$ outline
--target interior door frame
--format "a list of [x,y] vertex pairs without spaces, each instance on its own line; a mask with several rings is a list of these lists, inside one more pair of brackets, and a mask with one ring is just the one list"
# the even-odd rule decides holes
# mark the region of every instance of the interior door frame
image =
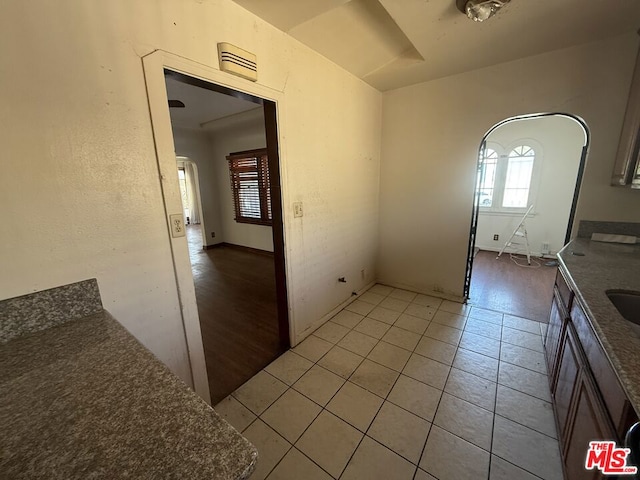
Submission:
[[554,116],[558,116],[568,118],[577,122],[583,129],[585,136],[585,143],[582,148],[581,155],[568,222],[565,238],[565,244],[570,241],[583,177],[591,138],[589,127],[585,121],[580,117],[569,113],[557,112],[547,112],[543,113],[527,114],[508,118],[501,121],[492,126],[484,135],[480,143],[476,168],[477,167],[474,185],[474,199],[472,207],[471,223],[470,230],[463,296],[466,301],[469,297],[474,257],[474,253],[478,219],[479,213],[479,197],[476,192],[481,171],[481,165],[488,136],[495,130],[501,126],[512,121],[532,119]]
[[263,105],[265,113],[265,125],[272,186],[272,204],[281,208],[272,208],[273,217],[274,259],[276,267],[276,281],[280,345],[282,350],[288,348],[295,335],[292,322],[288,321],[290,310],[287,279],[291,278],[285,243],[285,218],[283,206],[286,195],[286,185],[280,180],[287,177],[282,160],[284,121],[282,114],[285,94],[265,86],[228,74],[194,61],[160,50],[156,50],[142,58],[149,107],[167,227],[178,292],[194,390],[210,404],[210,397],[202,337],[199,321],[193,276],[186,237],[172,238],[169,216],[182,211],[179,187],[177,179],[175,150],[165,82],[165,71],[168,70],[189,79],[189,83],[195,84],[243,98]]
[[199,173],[197,164],[191,159],[187,156],[181,156],[177,155],[176,158],[178,162],[182,161],[183,163],[186,162],[190,163],[194,170],[196,192],[195,192],[197,204],[200,211],[200,221],[202,242],[203,246],[206,244],[206,233],[207,229],[205,223],[202,206],[201,197],[199,178]]

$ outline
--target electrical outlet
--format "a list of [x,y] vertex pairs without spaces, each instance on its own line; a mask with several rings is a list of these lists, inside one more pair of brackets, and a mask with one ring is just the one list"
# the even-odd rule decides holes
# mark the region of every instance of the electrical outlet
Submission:
[[215,238],[215,232],[211,232],[211,237],[214,238]]
[[171,236],[175,238],[178,237],[184,237],[186,233],[185,232],[184,220],[182,214],[172,214],[170,216]]
[[544,254],[549,254],[550,252],[550,246],[549,242],[543,242],[542,245],[541,253]]
[[494,234],[493,236],[493,240],[496,241],[500,240],[499,239],[499,235],[498,234]]
[[295,202],[293,203],[294,217],[303,217],[303,209],[302,202]]
[[361,269],[361,279],[364,280],[365,280],[366,276],[366,269],[362,268],[364,269]]

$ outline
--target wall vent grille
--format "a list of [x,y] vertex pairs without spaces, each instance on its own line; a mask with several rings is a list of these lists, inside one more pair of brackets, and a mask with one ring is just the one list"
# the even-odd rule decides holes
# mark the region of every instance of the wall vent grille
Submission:
[[253,81],[257,81],[257,68],[256,55],[228,43],[218,43],[219,65],[221,70],[247,79]]

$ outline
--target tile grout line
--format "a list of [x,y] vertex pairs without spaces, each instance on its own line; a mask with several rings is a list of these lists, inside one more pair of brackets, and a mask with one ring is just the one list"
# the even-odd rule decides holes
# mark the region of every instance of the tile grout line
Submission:
[[[418,469],[420,466],[420,464],[425,453],[427,444],[430,436],[433,430],[433,425],[438,426],[435,423],[436,416],[444,395],[445,391],[446,385],[451,374],[451,367],[449,371],[445,380],[443,388],[439,399],[434,412],[433,421],[431,422],[431,426],[421,452],[420,457],[418,464]],[[453,435],[458,436],[451,433],[444,429],[442,429]],[[431,473],[426,470],[425,471],[431,475]],[[456,355],[457,353],[457,347],[456,348]],[[437,426],[441,429],[442,427]],[[455,360],[455,354],[454,357]]]
[[499,413],[495,412],[495,415],[520,426],[528,429],[536,433],[544,436],[551,440],[558,442],[558,438],[554,437],[551,436],[545,433],[535,429],[529,426],[512,419],[505,416]]
[[[390,390],[394,387],[401,375],[405,376],[430,387],[439,390],[444,394],[445,393],[461,400],[469,403],[486,411],[493,413],[524,427],[530,429],[553,439],[557,439],[533,428],[504,416],[505,415],[500,415],[495,412],[495,405],[493,411],[489,410],[483,406],[445,390],[452,369],[456,369],[462,371],[479,379],[488,381],[496,385],[496,398],[497,396],[497,387],[500,386],[511,389],[519,393],[540,401],[547,403],[549,403],[548,401],[532,395],[526,392],[523,392],[511,386],[500,383],[499,378],[499,372],[498,375],[498,379],[495,381],[484,378],[477,375],[475,373],[464,370],[457,367],[452,364],[447,364],[438,360],[428,357],[414,351],[410,351],[404,348],[385,342],[381,339],[379,339],[371,351],[379,344],[384,343],[391,345],[411,353],[438,363],[449,368],[449,373],[445,382],[445,387],[441,390],[434,386],[424,382],[423,381],[410,376],[403,372],[404,368],[410,359],[410,356],[405,363],[402,370],[398,371],[367,357],[362,357],[362,359],[352,373],[346,378],[319,364],[320,361],[336,346],[357,355],[356,353],[342,347],[340,347],[337,343],[332,345],[334,346],[316,362],[312,362],[312,366],[305,373],[307,372],[315,365],[339,377],[345,381],[327,403],[327,406],[342,388],[346,382],[349,382],[376,396],[384,401],[387,401],[407,412],[414,415],[416,414],[396,404],[392,401],[388,400],[388,394],[384,397],[383,397],[352,381],[351,378],[359,366],[366,360],[393,371],[394,372],[399,374]],[[287,385],[287,390],[292,389],[321,408],[326,410],[326,407],[319,404],[314,400],[303,393],[294,388],[294,384],[305,374],[303,374],[294,382],[290,386],[288,384],[266,370],[264,371],[279,381]],[[267,407],[261,414],[256,417],[259,418],[275,403],[286,393],[286,390],[271,403]],[[234,398],[252,413],[255,414],[251,409],[234,396]],[[512,365],[519,366],[519,365],[496,359],[494,360]],[[454,361],[458,351],[462,347],[456,346],[456,353],[454,356]],[[255,421],[255,419],[245,428],[245,430]],[[309,361],[309,360],[301,356],[303,355],[295,354],[297,355]],[[343,420],[350,425],[359,430],[358,428]],[[535,371],[529,370],[535,373],[540,373]],[[494,357],[486,357],[490,359]],[[374,336],[369,338],[375,338]],[[463,347],[462,350],[466,350]],[[328,411],[328,412],[333,414],[332,412]],[[420,418],[424,418],[417,415]]]
[[[556,439],[525,425],[521,424],[518,422],[509,419],[501,415],[496,412],[497,406],[497,391],[498,385],[506,386],[504,387],[509,388],[513,388],[499,383],[499,379],[500,363],[511,364],[526,369],[526,367],[522,367],[519,365],[513,364],[512,363],[501,359],[502,355],[501,356],[502,348],[502,344],[505,343],[523,348],[534,352],[541,353],[535,350],[505,341],[502,340],[502,333],[505,326],[504,323],[504,313],[498,312],[502,314],[503,319],[500,325],[501,334],[500,339],[494,339],[500,341],[499,356],[500,358],[494,360],[498,360],[498,374],[495,382],[491,382],[495,384],[495,400],[494,405],[493,412],[491,412],[493,416],[493,421],[491,427],[491,445],[489,453],[488,451],[489,456],[489,460],[488,477],[489,479],[491,472],[492,459],[491,457],[495,455],[497,457],[529,473],[532,473],[527,470],[517,465],[513,464],[507,460],[494,454],[493,451],[493,445],[495,425],[495,416],[499,416],[515,423],[523,427],[528,429],[546,436],[552,439],[558,441]],[[436,408],[436,415],[445,392],[446,385],[448,382],[452,369],[458,367],[454,367],[452,362],[452,365],[449,365],[449,372],[445,381],[445,385],[441,393],[440,399]],[[432,428],[435,423],[435,413],[434,416],[434,422],[431,422],[430,430],[422,450],[418,463],[416,471],[414,474],[414,479],[419,469],[419,465],[423,455],[426,448],[426,444],[431,433]],[[463,334],[466,330],[466,322],[470,319],[474,319],[479,321],[483,321],[487,323],[493,323],[491,322],[487,322],[484,320],[473,317],[471,317],[469,312],[465,317],[465,325],[462,330]],[[473,445],[474,445],[482,450],[485,450],[471,442],[445,429],[442,429],[455,436]],[[540,398],[530,395],[525,392],[521,392],[515,388],[514,390],[533,398],[549,403],[545,400],[539,399]],[[461,349],[459,340],[456,346],[456,351],[454,355],[454,362],[458,352]],[[527,333],[534,335],[538,335],[526,331],[510,327],[506,327],[515,330]],[[471,372],[465,372],[475,376],[481,379],[484,379],[478,376]],[[415,347],[413,352],[417,355],[421,355],[417,353],[416,354]],[[487,356],[477,352],[473,352],[484,356]],[[527,369],[536,373],[540,373],[533,370]],[[460,398],[450,393],[449,394],[457,398]],[[491,337],[483,337],[491,339]],[[438,339],[434,339],[434,340],[442,341]],[[422,337],[426,336],[423,333]],[[541,324],[543,322],[536,322]],[[468,400],[461,399],[461,400],[468,401]],[[475,405],[472,401],[471,404]],[[438,307],[437,311],[440,311]],[[438,360],[432,359],[430,359],[436,361]],[[417,381],[421,380],[413,379]],[[485,411],[489,411],[486,408]],[[430,323],[433,321],[431,319]],[[533,319],[529,321],[534,321]],[[450,326],[449,324],[445,326]],[[480,406],[479,406],[481,408],[485,408]],[[533,475],[537,477],[534,473]],[[539,335],[541,337],[543,335]],[[373,420],[371,424],[373,424]],[[490,358],[494,357],[487,357]],[[375,422],[375,416],[374,419]],[[449,313],[451,312],[446,312]],[[397,327],[400,328],[402,327]],[[456,327],[451,327],[454,328]],[[468,332],[471,333],[473,332]],[[484,335],[479,335],[482,336]],[[432,337],[427,337],[430,338]],[[541,340],[542,342],[542,337]],[[467,349],[462,349],[465,350]],[[425,357],[428,358],[430,357]],[[441,363],[443,362],[438,362]],[[406,362],[405,365],[406,367]],[[377,418],[377,413],[376,416]],[[441,428],[443,427],[438,427]]]
[[[363,433],[363,437],[361,438],[342,471],[341,472],[339,478],[343,475],[356,452],[360,446],[364,438],[364,437],[368,437],[372,440],[379,444],[401,458],[405,459],[412,465],[416,465],[416,472],[414,472],[414,477],[417,472],[418,466],[420,459],[418,459],[418,463],[415,464],[401,455],[397,452],[396,452],[367,435],[371,427],[375,421],[381,409],[385,402],[389,401],[387,399],[391,391],[392,391],[401,375],[402,375],[402,371],[398,372],[397,371],[368,358],[368,356],[376,347],[378,345],[383,342],[382,338],[378,339],[367,334],[362,332],[357,332],[368,336],[377,340],[376,343],[367,354],[367,356],[363,356],[363,359],[353,371],[345,381],[345,383],[350,381],[353,384],[374,395],[382,399],[382,403],[378,408],[376,412],[368,426],[365,432],[363,432],[359,429],[331,412],[324,407],[322,408],[330,414],[334,415],[338,419],[343,421],[357,430]],[[354,374],[356,370],[360,367],[365,360],[368,360],[379,365],[389,369],[393,371],[398,374],[394,382],[389,391],[385,396],[386,397],[381,397],[375,393],[363,387],[352,381],[351,378]],[[419,340],[416,345],[412,351],[407,350],[402,347],[385,342],[384,343],[395,346],[409,352],[413,354],[419,342]],[[327,407],[331,401],[337,394],[340,390],[344,384],[343,384],[327,403]],[[414,415],[414,413],[396,405],[397,407]],[[386,324],[390,326],[389,327],[388,331],[391,327],[395,325],[396,319],[393,324]],[[338,345],[338,344],[341,339],[333,345],[338,346],[341,348],[345,348]],[[405,363],[402,369],[404,369],[410,358],[410,356]],[[363,318],[370,318],[377,321],[381,321],[370,317],[366,316]],[[328,352],[320,358],[318,362],[328,354]],[[356,325],[349,330],[351,331],[355,331],[354,328],[358,325]],[[429,422],[430,424],[429,430],[431,430],[432,422]],[[401,316],[404,311],[399,313]],[[388,402],[394,405],[396,403]],[[419,418],[423,418],[417,415],[415,415]],[[305,431],[309,428],[311,424],[305,430]],[[301,438],[304,433],[303,434],[298,438]],[[320,364],[319,367],[323,367]],[[386,323],[385,321],[381,323]],[[415,333],[414,331],[410,333]],[[354,351],[350,353],[355,353]],[[344,350],[351,351],[346,349]],[[408,308],[408,306],[404,309]],[[349,334],[347,333],[345,336]],[[427,421],[426,419],[423,420]],[[387,297],[388,299],[388,294]],[[380,307],[383,308],[385,307]],[[396,327],[399,328],[401,327]],[[426,439],[425,442],[426,444]]]
[[[394,381],[392,386],[384,397],[379,397],[383,400],[372,419],[363,435],[358,444],[354,450],[342,471],[338,479],[341,478],[344,473],[348,467],[350,463],[365,437],[368,437],[367,433],[368,433],[371,427],[375,421],[388,397],[391,392],[395,386],[398,380],[402,374],[402,372],[396,372],[398,375]],[[390,449],[384,445],[377,441],[371,437],[370,438],[389,450],[393,453],[399,456],[404,459],[400,454]],[[367,355],[369,355],[382,340],[383,339],[378,339],[377,343],[372,348]],[[353,375],[357,369],[357,367],[352,373],[349,378],[350,379]],[[396,319],[389,329],[394,325],[397,320]],[[408,363],[410,356],[405,363],[405,367],[407,362]],[[370,391],[364,387],[360,387],[368,391]],[[408,462],[412,465],[414,465],[413,462]],[[371,393],[375,395],[374,391],[369,393]],[[353,382],[351,382],[359,386],[361,386]],[[417,346],[418,342],[415,344],[417,348]],[[364,363],[364,359],[361,363]],[[416,471],[413,475],[415,476]],[[367,358],[365,356],[365,361]],[[399,313],[402,315],[402,312]],[[387,298],[389,298],[388,296],[387,294]],[[404,309],[408,308],[408,306]],[[392,370],[394,371],[396,370],[390,369]],[[416,467],[417,470],[417,464]],[[403,347],[398,347],[401,348]],[[415,351],[415,346],[414,349]],[[403,368],[404,370],[404,365]],[[390,367],[385,367],[388,368]],[[419,459],[418,462],[419,464]]]
[[[345,464],[345,465],[338,476],[337,479],[339,479],[343,476],[351,461],[355,455],[356,452],[362,443],[363,440],[366,435],[366,433],[375,420],[375,419],[379,413],[380,410],[384,404],[385,399],[386,397],[381,400],[383,400],[381,404],[378,408],[367,429],[363,434],[362,438],[361,438]],[[367,356],[362,356],[364,357],[363,359],[358,366],[353,371],[349,376],[346,381],[349,381],[354,374],[357,370],[364,362],[367,358]],[[367,354],[368,356],[382,340],[380,339],[376,339],[376,344],[371,348]],[[367,389],[359,385],[354,382],[350,382],[362,388],[366,391],[375,395],[377,395],[373,392],[371,392]],[[361,432],[360,430],[356,428],[357,432]],[[388,299],[388,294],[384,297]],[[354,331],[353,328],[349,331]],[[338,418],[343,421],[341,418],[336,416]],[[350,425],[349,423],[345,421],[345,423],[349,424]],[[366,319],[369,316],[365,316]],[[380,303],[384,301],[383,299]],[[330,403],[328,401],[327,405]],[[330,413],[333,415],[333,413],[329,412]],[[369,338],[373,338],[375,337],[371,337]],[[354,353],[356,352],[351,352]],[[395,386],[395,381],[394,384]],[[336,394],[338,393],[337,391]],[[335,393],[334,396],[335,398]]]
[[507,459],[506,459],[499,455],[492,452],[491,455],[501,459],[503,461],[519,469],[524,471],[529,474],[536,478],[534,479],[544,480],[543,478],[536,474],[523,467],[518,465]]
[[[330,477],[335,478],[326,469],[321,466],[304,452],[299,449],[295,447],[296,443],[303,437],[306,432],[321,414],[325,411],[330,414],[343,421],[341,418],[334,414],[326,408],[329,404],[342,388],[349,380],[329,370],[318,364],[318,362],[324,358],[338,343],[329,342],[334,345],[323,355],[303,374],[294,382],[292,384],[288,389],[292,389],[312,402],[317,405],[321,408],[317,415],[313,419],[291,445],[291,448],[294,448],[316,465],[323,471],[327,473]],[[308,397],[303,393],[293,388],[293,385],[309,371],[314,366],[318,366],[318,367],[328,371],[333,374],[336,375],[345,380],[345,381],[336,391],[327,402],[325,406],[320,405],[312,399]],[[277,463],[269,473],[265,479],[268,479],[268,477],[282,460],[284,459],[284,455]]]
[[[421,453],[420,460],[423,458],[432,429],[434,425],[452,435],[463,440],[464,441],[479,448],[484,451],[487,451],[471,442],[435,424],[435,420],[442,401],[449,378],[451,375],[451,371],[454,367],[452,365],[445,381],[441,396],[435,411],[432,426],[426,440]],[[489,467],[487,473],[487,478],[489,480],[491,460],[491,453],[493,442],[493,427],[495,423],[495,401],[494,404],[494,410],[492,413],[494,419],[492,423],[491,446],[489,452],[487,452],[489,456]],[[454,356],[454,361],[460,347],[461,337],[456,347],[456,352]],[[466,327],[466,322],[470,318],[467,314],[465,324]],[[496,383],[496,390],[497,388],[497,381]]]
[[[285,439],[290,445],[290,447],[287,451],[278,461],[265,477],[265,480],[269,477],[281,462],[291,449],[295,448],[299,452],[306,458],[317,466],[323,471],[327,473],[331,478],[336,478],[327,471],[310,457],[305,453],[295,446],[298,441],[303,437],[306,432],[321,414],[325,411],[330,414],[343,421],[343,420],[338,417],[330,411],[326,409],[326,407],[342,388],[348,380],[340,376],[318,364],[318,362],[328,354],[337,344],[324,339],[322,339],[328,342],[333,344],[333,346],[315,362],[312,362],[312,366],[308,369],[297,379],[291,385],[287,385],[288,387],[278,399],[288,390],[292,389],[293,390],[316,405],[320,407],[320,411],[318,413],[302,432],[296,439],[296,440],[292,443]],[[336,375],[345,380],[345,381],[331,397],[327,402],[325,406],[320,405],[314,400],[308,397],[308,396],[294,388],[293,389],[293,385],[309,371],[313,366],[317,366],[335,375]],[[259,417],[269,428],[273,428],[271,426],[262,420],[261,416],[264,414],[277,399],[264,411],[264,412],[257,417],[254,421]],[[302,355],[296,354],[304,358]],[[273,375],[275,379],[278,378]],[[275,432],[279,435],[277,431]],[[309,361],[309,359],[305,359]]]
[[[462,336],[461,334],[460,338],[455,346],[456,350],[451,366],[449,366],[449,370],[442,389],[440,395],[440,397],[434,410],[433,420],[430,422],[431,424],[430,428],[421,451],[420,456],[418,460],[417,469],[419,469],[420,468],[420,464],[424,455],[429,438],[433,430],[435,423],[436,416],[444,395],[446,386],[448,381],[451,374],[451,370],[453,369],[453,361],[455,361],[455,357],[457,354]],[[465,320],[465,327],[468,320],[468,315],[464,316]],[[414,474],[414,479],[417,474],[417,470]],[[438,309],[436,312],[441,310]]]
[[[498,386],[500,367],[500,359],[498,362],[498,373],[495,386],[495,396],[493,412],[493,417],[491,425],[491,438],[489,456],[489,465],[487,479],[489,480],[491,479],[492,461],[492,457],[494,448],[494,444],[495,424],[497,414],[498,402],[497,392]],[[501,356],[502,352],[502,340],[500,343],[499,356]],[[503,326],[502,324],[500,328],[502,339]],[[504,315],[503,317],[503,323],[504,321]]]
[[[348,382],[349,382],[354,373],[367,358],[366,356],[362,356],[363,358],[358,364],[358,366],[349,375],[346,379],[332,371],[323,367],[323,366],[318,364],[333,348],[337,346],[345,350],[360,356],[360,355],[356,353],[344,348],[339,346],[338,343],[349,333],[347,333],[336,342],[335,343],[331,341],[325,339],[321,337],[317,337],[324,340],[333,345],[329,350],[316,361],[311,363],[314,363],[309,369],[294,382],[293,382],[291,386],[287,385],[288,386],[287,390],[292,389],[298,393],[311,401],[315,404],[321,407],[320,411],[303,431],[297,439],[292,443],[290,447],[285,454],[276,464],[269,472],[265,478],[269,478],[268,477],[291,449],[291,448],[295,448],[302,454],[311,461],[333,478],[336,478],[328,472],[322,467],[316,463],[316,462],[303,452],[295,447],[295,444],[303,437],[305,433],[311,426],[320,415],[324,411],[331,415],[332,415],[341,421],[345,422],[345,423],[363,434],[363,436],[358,443],[358,444],[349,458],[347,462],[337,478],[339,479],[341,477],[348,466],[355,453],[359,447],[363,440],[366,435],[366,432],[362,432],[356,427],[352,425],[348,422],[339,417],[330,411],[326,408],[333,399],[344,386]],[[338,376],[343,379],[344,379],[344,383],[340,386],[327,402],[325,406],[319,405],[313,400],[307,397],[304,393],[300,392],[293,387],[294,384],[312,368],[317,365],[320,368],[322,368],[333,374]],[[378,409],[371,422],[367,430],[367,432],[371,425],[377,416],[383,404],[384,404],[385,398],[383,398],[383,401]],[[355,385],[372,394],[378,396],[373,392],[371,392],[365,388],[353,382],[350,382]],[[379,339],[376,339],[377,341],[376,343],[367,355],[383,340]],[[350,327],[349,332],[354,331],[355,326],[351,328]],[[278,400],[276,399],[263,413],[267,411],[270,406]],[[262,414],[261,414],[254,419],[252,423],[258,418],[260,418]],[[278,399],[287,392],[285,391]],[[273,375],[275,379],[278,378]],[[287,438],[284,440],[288,442]],[[343,328],[348,328],[347,326]],[[374,338],[373,336],[369,338]],[[250,425],[246,427],[249,428]],[[366,318],[368,317],[363,317]],[[373,362],[376,363],[378,362]],[[383,366],[385,365],[380,365]],[[395,386],[395,381],[394,384]]]
[[[414,304],[413,300],[415,296],[410,301],[395,298],[390,296],[393,291],[392,289],[388,294],[384,295],[384,299],[374,306],[369,313],[379,306],[386,298],[393,298],[404,302],[408,302],[408,305],[400,312],[398,317],[390,324],[366,315],[355,312],[349,312],[362,317],[362,319],[352,327],[347,327],[336,322],[331,322],[335,324],[348,329],[348,332],[336,342],[329,341],[321,337],[317,337],[331,344],[331,346],[327,352],[320,356],[316,361],[312,361],[300,354],[290,349],[294,353],[307,361],[311,361],[311,366],[299,377],[290,385],[269,372],[265,370],[265,372],[275,379],[286,385],[285,391],[272,401],[264,410],[261,414],[256,416],[243,430],[243,432],[252,426],[258,418],[262,421],[262,415],[287,392],[287,390],[293,389],[297,393],[320,407],[319,413],[315,416],[311,422],[296,439],[292,444],[287,439],[283,439],[289,444],[289,447],[285,453],[274,466],[267,475],[267,478],[282,461],[287,454],[294,448],[299,452],[324,471],[326,471],[308,456],[295,447],[295,443],[299,440],[320,415],[323,410],[354,428],[363,435],[341,472],[338,478],[342,476],[346,470],[357,450],[360,446],[365,436],[401,458],[407,461],[413,466],[415,466],[414,477],[418,473],[420,462],[424,453],[428,439],[431,434],[435,420],[435,416],[442,401],[445,391],[446,386],[449,380],[453,368],[457,368],[462,371],[475,377],[482,380],[491,381],[477,375],[472,372],[468,372],[453,365],[460,349],[461,350],[469,351],[476,354],[484,356],[488,358],[493,358],[478,352],[462,348],[460,344],[461,337],[455,346],[456,349],[451,364],[448,364],[421,354],[415,351],[423,338],[427,338],[450,345],[450,344],[439,339],[427,336],[426,331],[431,324],[434,323],[458,330],[462,331],[461,338],[463,333],[468,331],[466,329],[467,320],[472,319],[479,321],[486,322],[484,319],[479,319],[470,315],[472,310],[467,311],[465,315],[459,315],[459,313],[451,312],[439,309],[443,302],[434,308],[428,305],[415,304],[427,308],[434,309],[434,314],[428,319],[411,315],[407,313],[407,315],[422,321],[428,322],[427,326],[422,334],[404,328],[396,325],[401,315],[408,309],[410,305]],[[433,419],[429,424],[429,433],[428,433],[419,458],[415,464],[410,460],[368,435],[368,433],[378,416],[383,405],[387,402],[402,410],[418,417],[428,422],[428,420],[396,404],[388,399],[389,395],[397,383],[401,375],[404,375],[420,383],[428,386],[434,389],[434,387],[430,385],[403,373],[404,369],[413,355],[417,355],[447,366],[449,370],[442,390],[436,389],[440,391],[440,398],[436,407]],[[374,415],[365,432],[339,417],[327,409],[327,407],[335,397],[342,389],[347,382],[349,382],[370,393],[377,397],[382,399],[382,403]],[[326,403],[325,406],[319,405],[315,401],[293,387],[294,384],[311,369],[315,365],[339,377],[344,381],[342,384]],[[366,359],[373,363],[393,371],[397,376],[386,395],[382,397],[366,388],[359,385],[351,380],[353,376],[358,369],[363,364]],[[319,364],[320,361],[327,356],[330,351],[334,349],[336,346],[362,358],[350,374],[346,378]],[[368,357],[371,353],[381,342],[401,349],[409,353],[409,356],[399,371],[394,368],[391,368]],[[376,340],[376,342],[366,355],[361,355],[337,344],[351,332],[357,332],[367,336]],[[416,335],[420,337],[415,346],[410,350],[404,347],[383,340],[384,337],[393,326],[399,329]],[[498,377],[495,382],[495,388],[496,398],[493,410],[494,421],[492,424],[492,430],[491,434],[492,438],[492,445],[490,451],[488,452],[490,456],[489,463],[491,466],[491,459],[493,448],[493,437],[495,425],[495,417],[499,416],[515,423],[523,427],[543,435],[553,440],[558,440],[544,433],[500,415],[496,412],[497,404],[497,389],[499,384],[507,388],[513,388],[509,386],[499,383],[499,379],[500,363],[503,363],[512,365],[529,370],[535,373],[544,374],[498,358],[499,359],[493,359],[498,361]],[[360,332],[354,329],[366,318],[384,323],[389,326],[381,338],[374,337],[364,332]],[[450,325],[438,322],[434,322],[433,318],[435,317],[438,312],[443,312],[454,315],[457,315],[465,319],[464,325],[461,329]],[[503,342],[501,333],[500,344],[500,355],[502,351],[502,344],[505,343],[539,353],[535,350],[508,342]],[[237,398],[233,395],[232,391],[232,397],[250,412],[255,415],[255,413]],[[520,393],[536,399],[542,401],[546,402],[546,400],[540,399],[525,392],[514,389],[516,391]],[[445,429],[444,430],[451,434],[483,450],[482,448]],[[510,327],[514,330],[538,336],[538,335],[528,331]],[[471,404],[488,411],[486,408],[475,404],[474,402],[470,402]],[[495,456],[511,464],[508,460],[502,458],[495,454]],[[501,323],[500,327],[502,333],[505,326]],[[449,394],[456,398],[461,398],[453,394],[449,393]],[[340,311],[350,311],[345,308]],[[493,338],[487,336],[479,335],[491,339]],[[266,422],[265,423],[268,427],[273,430]],[[519,468],[523,468],[514,464],[512,464]],[[386,309],[397,312],[397,310]],[[362,299],[363,303],[369,303],[363,300]],[[464,401],[468,401],[470,400],[460,399]],[[280,436],[281,436],[278,432],[274,432]],[[539,323],[542,325],[542,322],[536,322]],[[505,314],[502,314],[503,318]],[[527,319],[525,320],[534,321]]]

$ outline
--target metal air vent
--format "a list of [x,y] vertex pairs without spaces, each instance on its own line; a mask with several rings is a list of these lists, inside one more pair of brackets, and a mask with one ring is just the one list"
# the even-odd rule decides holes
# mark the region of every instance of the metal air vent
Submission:
[[257,81],[257,70],[256,55],[246,51],[228,43],[218,43],[219,62],[220,70],[245,78],[252,81]]

